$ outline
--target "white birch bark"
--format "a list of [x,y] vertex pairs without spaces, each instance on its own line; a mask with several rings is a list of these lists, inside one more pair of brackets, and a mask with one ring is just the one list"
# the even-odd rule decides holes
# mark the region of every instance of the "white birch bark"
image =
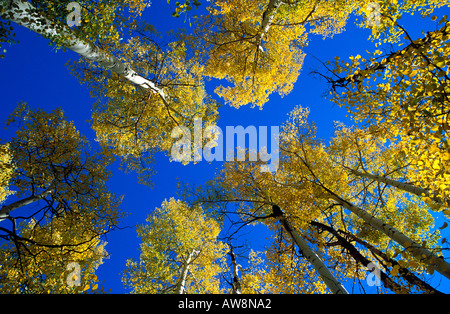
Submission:
[[332,194],[332,199],[362,219],[371,226],[377,230],[384,233],[394,241],[404,247],[407,251],[420,260],[425,263],[444,276],[450,279],[450,264],[445,261],[444,259],[437,256],[407,236],[388,224],[370,214],[364,210],[344,200],[337,196]]
[[47,38],[53,39],[62,37],[67,38],[64,44],[65,47],[79,54],[87,59],[98,63],[104,68],[116,73],[131,82],[144,88],[149,89],[158,94],[167,106],[166,97],[163,91],[159,88],[151,81],[139,75],[132,69],[116,57],[108,53],[91,43],[85,42],[77,38],[74,33],[70,28],[66,27],[62,29],[57,29],[54,23],[44,17],[37,14],[35,8],[28,2],[24,2],[21,0],[4,0],[0,2],[1,6],[0,9],[4,11],[3,17],[31,30]]
[[[435,202],[439,204],[444,204],[444,202],[440,199],[434,195],[427,189],[409,184],[390,179],[385,177],[364,172],[365,173],[354,170],[351,170],[352,173],[357,176],[366,178],[395,187],[406,192],[419,196],[426,196],[431,198]],[[445,201],[446,204],[449,201],[445,200]]]
[[293,228],[287,220],[287,219],[281,216],[280,221],[285,229],[289,234],[297,245],[303,254],[315,269],[318,273],[326,285],[330,290],[334,294],[348,294],[348,293],[344,286],[338,281],[316,253],[312,250],[307,243]]

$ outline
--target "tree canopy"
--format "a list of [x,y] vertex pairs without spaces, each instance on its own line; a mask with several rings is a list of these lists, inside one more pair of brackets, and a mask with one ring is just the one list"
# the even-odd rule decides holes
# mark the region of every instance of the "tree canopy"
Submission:
[[94,270],[107,255],[104,249],[104,235],[117,227],[123,215],[118,208],[122,200],[107,189],[106,182],[111,174],[107,168],[113,159],[102,152],[93,150],[86,138],[79,133],[71,122],[67,121],[61,108],[49,113],[39,110],[33,110],[23,103],[13,112],[7,122],[8,127],[15,127],[15,136],[7,143],[3,145],[6,156],[2,161],[2,169],[6,169],[2,187],[4,194],[13,194],[4,200],[0,212],[2,224],[0,237],[5,241],[2,245],[2,291],[39,293],[48,292],[68,292],[63,275],[67,275],[65,262],[77,262],[87,271],[83,284],[89,285]]
[[[377,1],[223,0],[167,2],[173,11],[166,21],[184,20],[184,28],[162,32],[143,16],[152,3],[144,0],[108,1],[50,1],[0,0],[0,45],[18,44],[13,27],[22,26],[46,38],[55,49],[72,50],[78,57],[67,62],[67,69],[94,98],[88,123],[94,135],[91,139],[81,134],[62,109],[33,109],[23,100],[6,120],[8,135],[0,143],[0,292],[5,293],[98,293],[103,289],[96,271],[108,256],[106,236],[119,229],[125,216],[121,200],[107,184],[119,169],[137,173],[138,182],[152,187],[165,184],[151,177],[158,170],[157,155],[175,162],[173,144],[182,134],[191,155],[184,162],[190,165],[200,147],[223,144],[212,130],[218,126],[223,105],[242,110],[245,105],[263,110],[276,95],[283,97],[293,94],[305,67],[308,44],[322,39],[332,40],[354,22],[365,31],[374,49],[363,52],[356,45],[348,47],[349,57],[337,55],[331,60],[318,60],[322,67],[314,71],[327,95],[322,96],[351,117],[349,122],[334,121],[330,138],[320,138],[309,113],[319,108],[292,105],[271,148],[280,152],[276,171],[262,171],[268,147],[262,152],[263,137],[243,148],[245,160],[228,160],[219,166],[214,177],[196,186],[181,181],[174,196],[161,195],[160,206],[132,210],[146,210],[147,220],[136,225],[139,244],[138,258],[127,257],[120,277],[128,292],[157,294],[326,293],[345,294],[375,286],[380,293],[442,293],[434,278],[449,281],[448,242],[445,234],[450,213],[449,74],[449,40],[448,1]],[[404,19],[416,14],[435,29],[410,28]],[[255,139],[248,128],[242,138]],[[251,235],[264,244],[256,248]],[[251,146],[259,147],[255,161]]]

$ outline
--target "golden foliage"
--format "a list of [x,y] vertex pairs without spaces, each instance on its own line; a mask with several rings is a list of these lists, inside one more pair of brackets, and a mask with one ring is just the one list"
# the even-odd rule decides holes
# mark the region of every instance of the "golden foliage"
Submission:
[[[85,138],[77,131],[72,122],[67,121],[62,110],[57,109],[50,113],[40,110],[32,110],[25,104],[20,104],[7,121],[9,127],[16,126],[15,136],[6,144],[1,147],[8,147],[10,166],[5,168],[11,170],[7,187],[15,190],[18,200],[2,206],[2,211],[9,206],[14,207],[1,217],[9,222],[1,228],[1,237],[6,240],[4,245],[0,248],[2,280],[1,291],[11,293],[68,293],[86,291],[92,283],[92,290],[96,286],[94,271],[106,255],[101,237],[116,226],[123,215],[118,210],[121,200],[108,190],[106,183],[111,173],[106,168],[111,162],[110,158],[92,149]],[[71,261],[79,264],[84,273],[81,288],[66,285],[67,266]],[[32,204],[19,203],[24,200],[32,200]]]
[[10,162],[12,162],[12,156],[8,144],[0,145],[0,204],[4,202],[7,197],[14,193],[9,190],[8,186],[11,178],[14,172],[14,165]]
[[219,225],[214,219],[207,217],[200,207],[190,207],[184,202],[172,198],[163,202],[161,208],[157,208],[147,219],[147,225],[139,226],[138,233],[142,240],[140,248],[140,261],[127,260],[127,267],[123,280],[125,285],[132,289],[132,293],[174,293],[182,278],[184,268],[188,266],[188,273],[183,289],[187,293],[218,293],[222,291],[219,285],[219,276],[224,268],[224,263],[227,245],[217,240],[220,230]]
[[302,48],[307,45],[308,34],[319,34],[327,36],[340,32],[353,9],[354,2],[340,0],[323,2],[307,1],[300,1],[290,4],[280,1],[278,10],[271,10],[262,2],[244,0],[224,1],[212,1],[208,9],[209,15],[202,18],[195,33],[196,38],[204,51],[206,61],[205,75],[215,78],[226,80],[227,84],[217,87],[216,93],[232,106],[238,107],[248,104],[261,107],[268,101],[270,95],[275,92],[285,95],[292,91],[293,86],[299,75],[303,63],[304,55]]
[[[424,37],[413,40],[405,30],[397,25],[405,36],[407,46],[387,55],[378,50],[364,58],[359,55],[350,58],[349,62],[336,60],[336,73],[345,77],[338,85],[333,99],[337,104],[344,106],[353,114],[355,121],[369,124],[373,130],[377,129],[378,136],[397,145],[399,152],[410,166],[407,175],[409,181],[431,190],[442,202],[449,197],[449,176],[448,163],[450,156],[448,141],[448,133],[450,129],[447,110],[449,103],[447,95],[449,91],[449,77],[448,58],[450,49],[449,36],[449,24],[444,16],[438,23],[440,29],[427,33]],[[340,86],[345,89],[339,94]]]

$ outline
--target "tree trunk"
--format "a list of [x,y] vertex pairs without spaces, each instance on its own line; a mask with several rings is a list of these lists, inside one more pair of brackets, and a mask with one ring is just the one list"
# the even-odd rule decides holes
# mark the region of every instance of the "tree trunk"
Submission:
[[[273,22],[275,16],[278,10],[282,5],[287,4],[280,0],[270,0],[265,11],[264,11],[261,23],[260,31],[261,31],[257,41],[258,47],[261,51],[264,51],[262,47],[262,42],[264,38],[268,32]],[[306,23],[311,15],[315,12],[316,8],[316,4],[313,9],[307,16],[303,22],[301,23],[302,25]]]
[[326,285],[332,293],[337,294],[349,294],[344,287],[334,276],[322,261],[319,256],[312,251],[308,245],[303,239],[293,228],[284,216],[285,215],[280,214],[280,210],[278,206],[276,206],[276,211],[274,208],[274,217],[278,218],[286,231],[292,238],[308,261],[309,261],[318,273]]
[[98,63],[104,68],[116,73],[131,82],[148,90],[148,88],[159,95],[166,105],[166,97],[163,91],[159,88],[151,81],[139,75],[127,65],[116,57],[102,50],[93,44],[85,42],[77,38],[73,31],[67,27],[63,28],[62,30],[58,30],[52,22],[37,13],[34,7],[30,3],[19,0],[6,0],[6,7],[0,8],[5,11],[3,17],[29,29],[47,38],[54,38],[63,37],[68,38],[63,45],[67,48],[79,54],[87,59]]
[[370,214],[364,210],[344,200],[332,192],[331,198],[344,207],[359,217],[375,229],[385,234],[393,240],[405,248],[407,252],[411,253],[416,258],[425,263],[444,276],[450,279],[450,264],[446,262],[443,258],[437,256],[396,229]]
[[258,45],[260,49],[262,49],[261,45],[265,35],[267,34],[274,19],[276,13],[278,9],[282,4],[282,0],[270,0],[268,4],[267,9],[264,11],[263,16],[261,23],[261,33],[258,39]]
[[372,180],[392,186],[409,193],[419,196],[427,196],[431,198],[434,202],[443,205],[448,205],[448,200],[444,200],[444,202],[440,199],[434,195],[427,189],[419,187],[409,184],[393,180],[385,177],[364,172],[364,173],[355,170],[351,170],[353,174],[360,177],[364,177]]
[[53,193],[54,185],[55,184],[51,184],[50,187],[45,190],[45,191],[38,195],[32,195],[23,199],[17,201],[8,205],[3,206],[0,210],[0,222],[4,220],[10,218],[9,213],[14,210],[19,208],[30,204],[45,198],[49,194]]
[[193,258],[200,252],[194,249],[189,255],[186,261],[184,261],[182,270],[179,281],[178,281],[176,289],[176,294],[183,294],[185,291],[186,280],[189,269],[190,264]]
[[233,248],[231,247],[230,253],[233,270],[232,289],[232,294],[240,294],[242,293],[241,288],[241,286],[239,278],[239,272],[238,268],[240,268],[242,273],[242,269],[241,265],[237,264],[236,259],[236,257],[233,251]]
[[338,232],[343,234],[352,240],[362,245],[372,252],[373,254],[378,256],[387,262],[394,266],[398,265],[399,267],[399,274],[407,281],[411,284],[415,285],[419,287],[427,293],[434,294],[445,294],[440,291],[434,288],[430,285],[418,277],[408,269],[399,265],[397,261],[387,255],[370,244],[362,240],[351,233],[340,230]]
[[[362,255],[356,248],[356,247],[339,234],[334,228],[318,222],[312,221],[310,224],[317,227],[330,233],[335,237],[336,237],[339,245],[347,250],[347,251],[353,258],[357,262],[369,269],[372,262]],[[402,293],[402,287],[391,279],[388,275],[380,270],[380,279],[386,287],[395,293]]]

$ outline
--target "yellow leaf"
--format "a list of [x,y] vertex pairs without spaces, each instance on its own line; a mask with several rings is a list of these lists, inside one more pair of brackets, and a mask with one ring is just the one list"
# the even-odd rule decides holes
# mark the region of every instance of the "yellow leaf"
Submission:
[[424,197],[423,200],[425,203],[430,204],[432,201],[430,197]]
[[393,276],[397,276],[399,271],[399,266],[397,265],[395,266],[391,269],[390,274]]

